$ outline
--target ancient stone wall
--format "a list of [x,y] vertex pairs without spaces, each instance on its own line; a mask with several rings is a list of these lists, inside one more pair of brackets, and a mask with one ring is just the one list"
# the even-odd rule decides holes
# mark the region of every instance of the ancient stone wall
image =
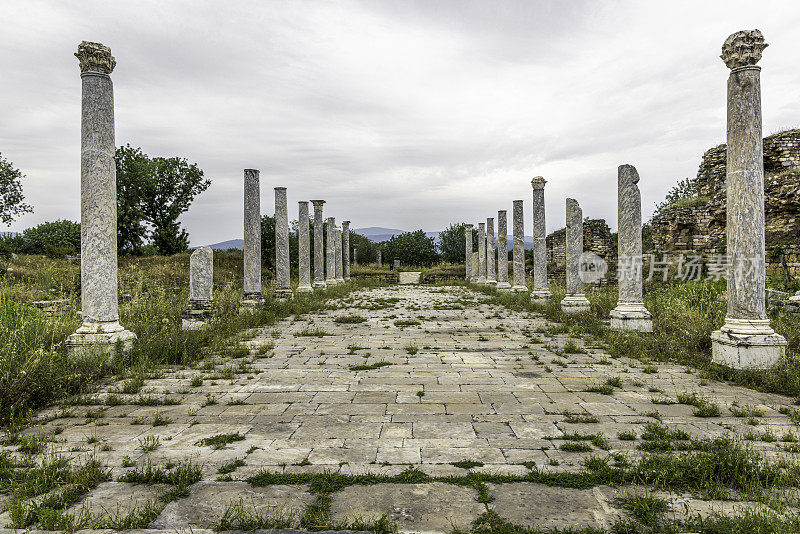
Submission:
[[[708,257],[725,252],[726,202],[725,180],[726,172],[726,144],[708,150],[703,156],[696,179],[697,197],[679,201],[655,214],[651,222],[654,247],[658,253],[680,254],[693,253]],[[768,274],[782,274],[784,260],[791,277],[800,277],[800,197],[797,190],[800,185],[800,130],[789,130],[764,138],[765,199],[767,266]]]
[[[609,262],[615,261],[617,256],[617,251],[612,238],[610,230],[604,219],[587,219],[583,221],[584,245],[584,250],[593,252],[602,257]],[[548,263],[554,263],[560,266],[565,265],[565,247],[566,229],[562,228],[546,236],[547,258]]]

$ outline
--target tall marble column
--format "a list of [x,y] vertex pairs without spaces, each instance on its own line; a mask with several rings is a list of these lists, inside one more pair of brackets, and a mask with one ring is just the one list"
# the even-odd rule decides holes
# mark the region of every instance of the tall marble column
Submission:
[[485,223],[478,223],[478,275],[475,283],[485,284],[487,280],[486,273],[486,227]]
[[513,200],[513,284],[510,291],[517,292],[528,292],[525,280],[525,257],[524,234],[524,209],[522,200]]
[[244,169],[244,283],[244,298],[247,303],[262,301],[261,286],[261,228],[259,171],[255,169]]
[[511,287],[508,281],[508,255],[507,232],[507,214],[506,210],[498,210],[498,233],[497,237],[498,241],[497,252],[497,289],[501,291],[510,291]]
[[472,252],[473,246],[472,241],[473,225],[469,224],[465,224],[465,279],[468,281],[474,281],[472,277]]
[[343,281],[350,281],[350,267],[351,263],[350,256],[350,221],[342,221],[342,252],[343,274]]
[[196,249],[190,256],[189,279],[189,302],[187,308],[182,314],[182,328],[189,330],[201,328],[207,324],[206,320],[213,316],[213,250],[208,246]]
[[531,299],[535,301],[549,300],[552,296],[548,288],[547,277],[546,221],[545,216],[544,189],[546,181],[543,177],[537,176],[531,180],[532,187],[533,229],[532,228],[533,242],[533,289],[531,293]]
[[312,288],[326,288],[325,273],[325,255],[323,210],[324,200],[311,200],[314,211],[314,279]]
[[495,271],[496,263],[494,237],[494,218],[487,218],[486,229],[486,284],[496,286],[497,282]]
[[110,48],[99,43],[82,41],[75,56],[79,59],[82,87],[81,130],[81,285],[82,325],[67,340],[68,350],[72,353],[81,352],[88,347],[95,347],[106,352],[113,352],[119,342],[125,351],[132,346],[136,336],[119,324],[118,305],[117,197],[116,191],[115,136],[113,86],[110,75],[116,64]]
[[326,269],[325,268],[326,277],[326,285],[336,285],[338,282],[336,276],[336,263],[335,240],[336,229],[335,226],[335,218],[331,217],[327,218]]
[[299,279],[297,292],[312,292],[313,288],[311,284],[310,267],[310,229],[308,201],[300,201],[298,204],[299,209],[298,226],[298,239],[299,251],[298,255],[299,263]]
[[335,246],[334,250],[335,254],[336,280],[337,283],[344,283],[343,272],[343,232],[341,228],[335,228]]
[[377,254],[376,263],[378,268],[381,268],[382,266],[382,250],[379,248],[378,247]]
[[471,282],[477,283],[479,276],[479,252],[473,250],[472,255],[472,259]]
[[561,302],[561,308],[566,313],[576,313],[590,310],[590,304],[583,292],[583,283],[580,270],[580,258],[583,253],[583,220],[582,211],[576,199],[566,198],[566,234],[565,238],[566,254],[566,296]]
[[291,299],[293,295],[291,290],[290,281],[289,254],[289,237],[288,214],[286,187],[274,187],[275,201],[275,228],[276,268],[275,291],[274,297],[279,300]]
[[610,326],[615,329],[651,332],[653,327],[651,315],[643,303],[642,274],[642,242],[641,197],[638,186],[639,176],[633,165],[621,165],[618,169],[618,277],[619,297],[617,306],[610,313]]
[[727,218],[726,230],[728,265],[727,288],[727,311],[724,327],[712,333],[712,361],[735,368],[766,368],[775,365],[785,354],[787,342],[771,328],[765,305],[765,286],[766,282],[764,184],[760,68],[756,64],[761,58],[763,49],[767,46],[759,30],[737,32],[729,36],[723,44],[721,57],[730,71],[727,89],[727,159],[726,180]]

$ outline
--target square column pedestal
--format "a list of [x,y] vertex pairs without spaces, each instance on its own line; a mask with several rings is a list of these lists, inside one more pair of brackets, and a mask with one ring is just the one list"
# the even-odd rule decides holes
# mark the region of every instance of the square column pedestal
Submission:
[[726,319],[725,325],[719,330],[712,332],[711,336],[712,344],[712,362],[738,369],[766,369],[774,366],[784,357],[787,343],[784,337],[774,332],[769,325],[769,320],[758,321],[752,320],[745,321],[730,319]]
[[612,329],[645,332],[653,332],[652,314],[646,308],[643,303],[619,303],[610,313],[610,325]]
[[579,293],[571,295],[567,295],[561,302],[561,307],[563,312],[569,314],[585,312],[590,311],[590,303],[584,294]]

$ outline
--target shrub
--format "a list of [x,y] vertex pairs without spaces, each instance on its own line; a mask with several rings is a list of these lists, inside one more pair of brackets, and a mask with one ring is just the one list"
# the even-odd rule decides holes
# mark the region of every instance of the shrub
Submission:
[[50,222],[45,222],[31,228],[26,229],[23,233],[23,243],[24,251],[31,254],[42,254],[55,258],[77,253],[80,249],[80,241],[81,237],[80,224],[69,220],[59,220]]

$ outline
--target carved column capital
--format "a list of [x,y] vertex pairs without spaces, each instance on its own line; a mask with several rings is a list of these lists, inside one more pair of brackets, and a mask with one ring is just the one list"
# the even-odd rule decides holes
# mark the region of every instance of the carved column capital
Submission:
[[748,66],[755,66],[761,58],[763,50],[769,45],[765,42],[762,33],[756,29],[750,30],[739,31],[729,36],[723,44],[721,58],[725,63],[728,68],[733,69]]
[[79,60],[79,64],[81,73],[90,72],[100,72],[108,75],[112,72],[116,64],[115,59],[111,53],[111,49],[104,44],[86,41],[82,41],[78,47],[78,51],[74,54]]

